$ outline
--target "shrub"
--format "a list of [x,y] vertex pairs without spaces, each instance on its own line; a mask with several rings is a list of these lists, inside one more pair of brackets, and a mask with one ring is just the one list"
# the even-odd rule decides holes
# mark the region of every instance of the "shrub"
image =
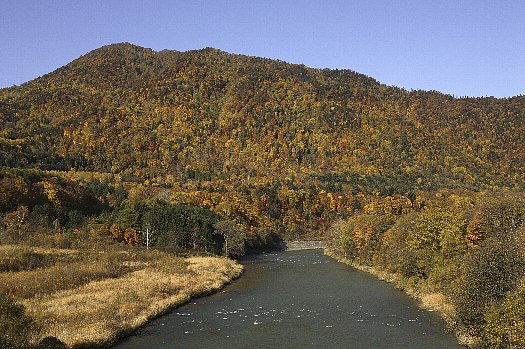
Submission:
[[488,239],[482,243],[478,249],[472,253],[466,264],[464,277],[459,288],[458,294],[455,298],[458,318],[464,323],[478,330],[484,325],[484,314],[488,306],[493,302],[498,302],[502,300],[507,292],[514,290],[524,273],[524,262],[523,258],[513,246],[494,239]]
[[0,349],[14,349],[27,348],[34,328],[33,322],[26,314],[23,306],[18,304],[8,295],[0,293]]
[[224,239],[223,250],[224,256],[236,258],[244,255],[246,250],[246,235],[241,229],[235,222],[226,220],[221,221],[217,222],[213,226],[217,234],[221,235]]
[[4,250],[0,259],[0,272],[20,271],[27,270],[32,270],[47,266],[54,263],[54,256],[47,254],[38,253],[26,247],[21,247],[13,250]]
[[371,216],[359,216],[353,223],[352,239],[356,248],[358,255],[364,259],[368,260],[380,241],[381,234],[386,231],[389,225],[389,221],[386,216],[370,215]]
[[408,245],[414,250],[425,249],[435,252],[441,252],[447,255],[466,250],[466,245],[462,234],[464,223],[459,215],[443,209],[433,208],[424,211],[418,215],[414,222],[413,229],[409,230],[407,241]]
[[459,283],[464,272],[464,261],[462,257],[457,257],[455,258],[443,258],[439,259],[428,276],[428,286],[435,292],[440,292],[452,297],[456,292]]
[[350,218],[341,231],[340,240],[342,252],[343,250],[347,258],[357,258],[364,263],[371,263],[373,258],[374,254],[378,253],[382,239],[382,236],[394,222],[393,216],[387,215],[361,215]]
[[26,229],[28,224],[29,211],[27,206],[19,206],[15,211],[11,212],[5,214],[3,219],[6,229],[7,237],[13,241],[18,241],[24,238],[24,234],[26,233]]
[[407,236],[406,232],[412,230],[414,225],[415,214],[403,216],[398,219],[394,225],[383,234],[380,248],[378,253],[375,258],[375,262],[392,272],[399,273],[407,278],[414,276],[423,277],[425,273],[423,267],[419,261],[417,253],[409,248],[406,242]]
[[525,285],[523,282],[521,286],[517,291],[508,292],[502,302],[494,302],[489,306],[485,316],[486,325],[484,327],[484,331],[483,336],[486,342],[490,347],[497,348],[525,348]]
[[67,349],[67,345],[55,337],[44,337],[39,343],[36,348],[37,349]]
[[491,198],[484,201],[480,208],[472,219],[467,228],[467,239],[471,247],[477,247],[482,240],[490,238],[500,238],[505,236],[516,230],[525,220],[525,201],[522,197],[517,197],[507,194],[501,198],[495,199]]

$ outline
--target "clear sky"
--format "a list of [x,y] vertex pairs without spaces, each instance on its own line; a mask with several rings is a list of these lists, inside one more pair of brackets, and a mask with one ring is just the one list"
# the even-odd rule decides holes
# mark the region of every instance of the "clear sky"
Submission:
[[102,45],[120,42],[128,42],[156,50],[169,49],[181,51],[211,47],[230,52],[272,58],[319,68],[347,68],[373,77],[383,83],[410,89],[437,90],[459,96],[485,96],[508,97],[525,93],[525,1],[521,0],[315,0],[239,0],[235,1],[151,0],[78,0],[0,0],[0,88],[22,83],[54,70]]

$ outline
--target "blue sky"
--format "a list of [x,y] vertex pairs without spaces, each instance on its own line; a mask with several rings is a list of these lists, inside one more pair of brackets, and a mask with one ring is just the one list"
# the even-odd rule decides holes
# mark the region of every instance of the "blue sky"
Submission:
[[0,0],[0,88],[19,84],[45,74],[102,45],[119,42],[129,42],[156,50],[169,49],[183,51],[212,46],[230,52],[273,58],[319,68],[348,68],[373,77],[383,83],[410,89],[437,90],[459,96],[485,96],[508,97],[525,93],[525,1],[487,0],[366,0],[302,1],[296,0],[182,1],[92,0],[86,1],[52,0]]

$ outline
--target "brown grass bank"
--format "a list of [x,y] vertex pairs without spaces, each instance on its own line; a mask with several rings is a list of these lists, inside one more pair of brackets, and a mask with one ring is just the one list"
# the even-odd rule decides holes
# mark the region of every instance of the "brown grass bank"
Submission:
[[[49,249],[45,251],[35,250],[30,253],[42,253],[46,255],[46,261],[37,268],[23,268],[19,271],[8,271],[0,272],[0,292],[10,293],[22,303],[39,328],[37,339],[52,335],[72,347],[88,344],[99,346],[107,346],[145,324],[149,320],[169,311],[195,297],[212,293],[242,274],[242,266],[234,261],[218,257],[195,257],[183,258],[170,254],[157,251],[109,251],[101,252],[73,251]],[[28,252],[26,247],[24,254],[3,253],[10,259],[9,263],[18,265],[16,258],[23,259]],[[5,253],[9,248],[2,248]]]

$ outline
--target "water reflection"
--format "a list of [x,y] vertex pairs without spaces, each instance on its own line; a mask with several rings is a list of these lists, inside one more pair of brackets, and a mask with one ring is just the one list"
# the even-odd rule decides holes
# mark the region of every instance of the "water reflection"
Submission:
[[116,347],[120,348],[343,348],[459,348],[454,338],[443,331],[443,323],[436,315],[417,308],[416,303],[390,285],[349,267],[335,262],[317,250],[276,253],[252,256],[243,260],[245,271],[244,276],[219,293],[190,303],[165,316],[154,321],[135,335]]

